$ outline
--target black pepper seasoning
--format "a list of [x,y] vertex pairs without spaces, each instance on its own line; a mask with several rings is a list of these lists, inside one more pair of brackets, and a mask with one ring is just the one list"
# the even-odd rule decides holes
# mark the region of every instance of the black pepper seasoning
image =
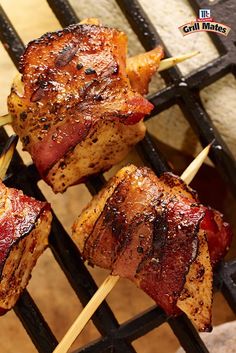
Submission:
[[99,94],[98,94],[93,97],[95,101],[102,101],[103,99],[103,97]]
[[44,124],[43,128],[44,130],[48,130],[50,127],[50,125],[48,124]]
[[27,135],[22,138],[23,143],[25,146],[29,144],[30,140],[29,136]]
[[139,246],[137,248],[137,252],[139,253],[143,253],[143,247]]
[[82,69],[83,68],[83,64],[82,63],[78,63],[76,67],[78,70]]
[[96,74],[96,71],[94,69],[90,68],[89,68],[85,70],[85,74],[88,75],[92,74]]
[[27,113],[24,111],[20,113],[20,119],[23,121],[25,121],[27,117]]
[[59,167],[59,168],[64,169],[66,166],[65,162],[60,162]]

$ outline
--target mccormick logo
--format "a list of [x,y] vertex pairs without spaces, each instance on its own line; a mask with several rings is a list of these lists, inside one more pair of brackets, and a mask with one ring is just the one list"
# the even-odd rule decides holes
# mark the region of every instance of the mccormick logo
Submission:
[[185,24],[179,27],[179,29],[183,35],[184,36],[196,32],[205,31],[209,32],[213,32],[227,36],[229,33],[231,29],[230,27],[226,25],[221,23],[215,22],[211,16],[211,10],[209,9],[200,9],[199,12],[199,17],[193,21]]
[[206,20],[211,20],[210,11],[210,9],[200,9],[199,12],[199,19],[203,20],[208,19]]

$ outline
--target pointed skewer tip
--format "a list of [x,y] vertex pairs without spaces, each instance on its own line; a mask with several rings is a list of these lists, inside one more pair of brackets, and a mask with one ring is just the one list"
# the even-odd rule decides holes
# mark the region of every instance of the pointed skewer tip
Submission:
[[212,141],[209,145],[204,148],[190,164],[185,170],[181,176],[181,179],[185,181],[185,183],[189,184],[193,179],[204,162],[206,158],[207,157],[213,142]]
[[[116,284],[120,276],[113,276],[109,275],[106,279],[89,302],[85,307],[81,313],[77,318],[53,352],[54,353],[66,353],[69,349],[71,345],[83,329],[95,311]],[[181,178],[188,184],[194,177],[207,156],[212,143],[211,143],[197,156],[189,166],[182,175]]]
[[179,63],[180,63],[197,55],[201,52],[197,51],[193,51],[188,53],[174,57],[172,57],[161,60],[160,65],[158,69],[158,72],[160,72],[167,69],[172,67]]

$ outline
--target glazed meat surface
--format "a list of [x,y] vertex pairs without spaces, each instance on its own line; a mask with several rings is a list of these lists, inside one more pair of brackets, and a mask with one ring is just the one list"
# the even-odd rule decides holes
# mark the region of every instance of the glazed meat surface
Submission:
[[109,183],[107,187],[91,201],[90,205],[83,211],[73,226],[73,238],[80,249],[84,258],[90,263],[111,270],[112,274],[127,278],[131,280],[149,295],[169,314],[174,315],[179,313],[180,309],[186,312],[189,317],[194,320],[199,330],[209,330],[211,318],[212,284],[212,266],[210,260],[211,254],[212,262],[216,261],[215,252],[208,248],[207,236],[211,234],[210,229],[217,226],[215,221],[208,219],[203,228],[202,224],[208,212],[218,216],[218,233],[224,240],[221,244],[220,257],[229,245],[231,238],[229,226],[223,222],[222,217],[219,213],[205,207],[200,204],[195,193],[179,178],[170,173],[166,173],[158,179],[148,168],[137,168],[133,166],[129,166],[120,171]]
[[1,204],[0,211],[0,310],[2,314],[13,307],[22,291],[27,285],[31,275],[31,272],[38,258],[48,244],[48,238],[52,216],[51,215],[49,203],[38,201],[30,197],[24,195],[21,191],[7,187],[0,181],[0,200]]
[[[131,147],[144,137],[145,127],[141,120],[153,109],[153,105],[140,95],[137,91],[143,91],[143,86],[136,85],[136,91],[131,86],[126,70],[126,61],[127,39],[125,34],[117,30],[101,26],[82,24],[70,26],[62,31],[47,34],[29,44],[21,60],[20,70],[22,74],[21,83],[18,77],[13,85],[8,101],[9,112],[13,115],[13,128],[20,137],[26,150],[29,151],[41,175],[53,188],[55,192],[64,191],[67,187],[83,180],[88,176],[108,169],[127,154]],[[156,68],[164,52],[160,47],[156,52],[156,57],[147,62],[146,76],[145,81],[147,85],[153,73],[154,61]],[[139,71],[140,65],[135,65],[135,59],[131,58],[128,72],[133,78],[135,69]]]
[[136,91],[143,95],[148,93],[148,87],[152,77],[156,72],[159,66],[160,62],[164,55],[162,47],[159,46],[148,52],[142,53],[135,56],[127,59],[127,69],[126,69],[130,82],[132,88]]

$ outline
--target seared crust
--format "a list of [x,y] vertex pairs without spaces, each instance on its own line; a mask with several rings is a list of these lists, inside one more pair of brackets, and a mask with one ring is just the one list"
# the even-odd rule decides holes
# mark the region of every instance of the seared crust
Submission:
[[0,180],[0,198],[1,202],[0,215],[0,309],[8,310],[13,307],[20,294],[26,286],[30,278],[32,270],[38,258],[48,244],[48,238],[52,216],[50,211],[50,207],[48,203],[38,201],[30,197],[23,195],[22,192],[15,189],[7,188]]
[[[198,244],[198,224],[205,214],[195,207],[190,193],[189,199],[185,198],[180,194],[173,193],[171,187],[168,186],[169,182],[165,183],[164,175],[160,180],[148,168],[138,168],[135,172],[126,177],[117,187],[107,202],[103,211],[85,245],[83,254],[87,260],[106,268],[112,268],[112,274],[127,277],[135,282],[160,305],[170,314],[176,314],[176,302],[183,288],[185,281],[185,277],[190,265],[196,257]],[[193,218],[191,222],[186,223],[186,219]],[[173,272],[173,262],[175,268]]]
[[[198,240],[197,236],[199,223],[204,216],[204,212],[194,207],[196,200],[182,181],[170,174],[166,174],[159,179],[147,168],[135,168],[119,181],[111,195],[106,201],[101,216],[97,215],[95,225],[90,228],[90,234],[83,243],[83,255],[89,262],[103,267],[112,269],[112,273],[131,279],[143,289],[170,314],[177,313],[176,302],[184,286],[186,274],[190,265],[197,256]],[[78,223],[74,229],[73,240],[84,236],[79,232]],[[186,223],[186,219],[191,217],[194,221]],[[173,263],[175,264],[176,272],[172,268]],[[91,205],[87,208],[91,210]]]
[[205,216],[201,223],[201,229],[203,230],[207,237],[211,260],[212,265],[215,266],[227,253],[231,244],[233,235],[231,226],[223,220],[223,215],[219,211],[209,208],[204,207]]
[[[51,168],[62,158],[69,155],[87,136],[93,132],[98,121],[113,121],[128,125],[137,124],[146,114],[150,113],[153,106],[138,93],[131,89],[130,83],[126,73],[126,53],[127,39],[124,33],[107,27],[83,24],[70,26],[64,30],[44,35],[40,39],[30,42],[22,58],[20,68],[24,90],[22,96],[14,86],[8,100],[9,111],[14,117],[13,125],[14,129],[21,139],[25,149],[29,151],[42,177],[46,179]],[[126,148],[123,153],[114,158],[113,164],[122,159],[129,148],[129,141],[126,141]],[[131,132],[132,141],[136,144],[135,133],[139,140],[143,137],[143,133],[139,133],[139,126],[136,132]],[[78,175],[77,182],[85,175]],[[101,166],[101,170],[107,169],[107,165]]]
[[1,202],[0,215],[0,274],[12,245],[18,242],[22,238],[26,236],[31,232],[34,227],[36,222],[40,216],[44,209],[49,210],[50,208],[49,204],[45,202],[41,202],[34,199],[25,195],[20,191],[16,189],[8,188],[0,181],[0,198]]
[[39,257],[48,245],[48,237],[50,230],[50,226],[52,218],[51,212],[48,210],[43,210],[35,224],[33,230],[12,245],[3,267],[0,282],[0,310],[1,314],[10,309],[14,306],[20,295],[26,287],[31,277],[31,273]]
[[136,91],[143,95],[148,94],[148,86],[150,82],[152,77],[156,72],[160,64],[161,59],[164,57],[163,47],[159,46],[150,51],[139,54],[134,57],[127,58],[127,69],[126,69],[132,88]]
[[192,320],[197,327],[199,331],[211,331],[211,311],[213,296],[212,287],[213,289],[213,275],[208,246],[207,239],[206,235],[204,231],[200,229],[198,233],[198,238],[199,242],[198,247],[198,252],[197,256],[195,260],[191,265],[188,273],[186,277],[186,281],[183,289],[177,302],[177,307],[187,314],[188,318]]
[[78,218],[73,225],[72,230],[72,237],[74,241],[77,245],[82,254],[84,249],[85,244],[93,229],[97,220],[100,216],[105,206],[106,202],[113,193],[118,184],[126,177],[131,173],[137,169],[135,166],[131,165],[130,166],[122,168],[114,177],[110,179],[106,186],[96,195],[93,198]]
[[[131,165],[121,170],[109,183],[91,202],[79,217],[73,228],[73,239],[79,247],[84,258],[91,264],[100,266],[111,270],[112,274],[127,278],[131,280],[148,294],[169,314],[174,315],[179,313],[181,309],[192,319],[200,331],[209,331],[211,327],[212,277],[212,265],[225,251],[231,241],[231,234],[228,230],[229,226],[217,212],[201,205],[198,200],[195,192],[191,189],[179,178],[170,173],[166,173],[158,179],[149,168],[138,168]],[[218,230],[218,236],[224,240],[217,243],[217,257],[211,247],[208,251],[207,238],[211,238],[212,229]],[[217,223],[208,217],[208,211],[218,217]]]
[[[145,125],[142,121],[134,125],[124,125],[117,121],[101,120],[95,124],[93,129],[89,133],[84,141],[77,145],[74,149],[70,151],[57,162],[49,171],[45,179],[48,184],[52,186],[54,192],[62,192],[69,186],[81,182],[85,182],[89,176],[108,170],[115,164],[124,158],[133,146],[144,137],[146,129]],[[77,179],[79,175],[81,179]]]

